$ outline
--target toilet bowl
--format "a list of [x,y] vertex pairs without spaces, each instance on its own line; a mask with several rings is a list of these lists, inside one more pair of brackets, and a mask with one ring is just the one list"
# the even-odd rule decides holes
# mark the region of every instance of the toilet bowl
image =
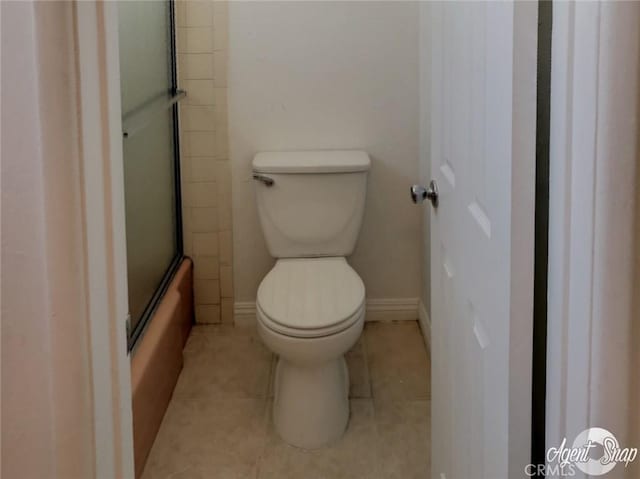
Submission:
[[333,442],[342,436],[349,419],[349,377],[344,355],[357,341],[362,331],[364,320],[364,285],[357,274],[343,258],[320,258],[316,259],[280,259],[259,286],[257,306],[258,331],[263,341],[278,357],[274,381],[273,417],[276,430],[285,441],[292,445],[307,449],[314,449]]
[[278,261],[262,281],[258,289],[256,305],[258,332],[264,343],[278,358],[274,379],[273,420],[277,431],[288,444],[307,449],[318,448],[338,440],[347,428],[349,416],[349,377],[344,354],[356,343],[362,332],[365,314],[365,288],[361,279],[345,259],[354,249],[363,217],[367,175],[370,165],[369,155],[361,151],[260,152],[253,160],[253,177],[256,181],[256,197],[260,221],[269,251]]

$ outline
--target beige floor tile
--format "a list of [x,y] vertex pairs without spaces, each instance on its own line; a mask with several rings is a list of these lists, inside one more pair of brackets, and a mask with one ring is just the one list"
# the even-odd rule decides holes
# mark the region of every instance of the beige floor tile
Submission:
[[341,440],[330,447],[308,451],[289,446],[280,439],[271,424],[265,448],[258,465],[258,479],[348,479],[382,479],[378,474],[379,470],[376,454],[376,434],[372,401],[364,399],[351,400],[351,415],[349,427]]
[[374,400],[375,420],[379,439],[378,456],[381,462],[382,476],[386,479],[428,479],[430,475],[430,401],[426,400],[390,402]]
[[278,437],[271,422],[271,378],[276,359],[263,345],[254,329],[220,325],[194,326],[184,351],[185,365],[147,464],[143,479],[270,479],[396,479],[429,479],[429,400],[406,399],[428,397],[428,360],[417,325],[411,322],[367,324],[364,336],[346,355],[351,377],[351,395],[370,397],[373,391],[374,399],[352,399],[350,424],[345,436],[333,446],[313,451],[306,451],[289,446]]
[[[147,462],[143,479],[160,479],[181,477],[194,479],[202,477],[249,478],[255,476],[256,464],[266,438],[266,401],[254,399],[214,399],[182,400],[174,398],[170,404]],[[226,471],[223,476],[220,471]]]
[[423,338],[420,330],[417,321],[400,321],[398,322],[377,322],[367,323],[365,330],[365,349],[371,382],[373,398],[399,400],[430,399],[430,365]]
[[145,472],[141,479],[216,479],[220,478],[225,479],[255,479],[257,466],[244,464],[242,465],[217,465],[213,467],[188,466],[183,470],[167,475],[160,475],[154,471]]
[[208,326],[195,326],[184,350],[184,366],[173,395],[179,398],[204,398],[227,397],[250,398],[266,398],[268,390],[272,355],[264,346],[258,337],[247,328],[235,328],[231,325],[212,325]]
[[349,395],[352,398],[372,398],[370,378],[365,351],[360,340],[354,348],[346,354],[346,360],[349,371],[350,388]]
[[262,344],[255,327],[237,327],[232,324],[200,325],[195,324],[192,328],[191,332],[184,349],[184,353],[188,356],[190,353],[197,352],[205,348],[221,351],[230,348],[234,348],[236,342],[246,342],[248,338],[255,339],[262,348],[266,350]]
[[277,366],[278,357],[274,355],[272,359],[272,361],[270,371],[269,385],[268,392],[268,398],[273,400],[275,392],[274,387],[274,382],[276,366]]

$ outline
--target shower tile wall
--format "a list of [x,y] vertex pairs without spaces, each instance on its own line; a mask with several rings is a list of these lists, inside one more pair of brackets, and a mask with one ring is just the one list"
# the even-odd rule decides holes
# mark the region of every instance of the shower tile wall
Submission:
[[195,1],[179,0],[175,2],[178,81],[181,88],[188,92],[180,107],[181,157],[182,169],[184,244],[185,253],[194,259],[195,318],[198,323],[233,322],[232,242],[231,209],[231,174],[228,156],[227,125],[227,43],[228,5],[226,1]]

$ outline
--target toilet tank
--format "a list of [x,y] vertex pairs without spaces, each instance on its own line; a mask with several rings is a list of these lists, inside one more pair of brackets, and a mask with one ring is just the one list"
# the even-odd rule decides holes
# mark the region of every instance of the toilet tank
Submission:
[[360,151],[290,151],[286,152],[260,152],[253,159],[253,175],[255,182],[257,206],[264,235],[271,255],[278,258],[292,257],[345,256],[352,254],[362,224],[370,159],[367,153]]

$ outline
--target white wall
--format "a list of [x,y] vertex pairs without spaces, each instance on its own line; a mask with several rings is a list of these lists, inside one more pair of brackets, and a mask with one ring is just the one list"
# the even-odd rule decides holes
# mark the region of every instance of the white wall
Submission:
[[324,149],[363,149],[371,154],[372,164],[364,223],[359,242],[350,262],[363,278],[369,298],[418,298],[421,290],[422,229],[421,209],[410,202],[407,188],[418,179],[419,134],[418,53],[418,4],[401,2],[231,2],[229,14],[229,104],[230,150],[233,178],[234,279],[237,301],[253,301],[260,282],[273,263],[266,249],[256,211],[250,167],[253,155],[259,150]]
[[1,148],[2,258],[2,399],[2,477],[65,478],[94,476],[90,362],[88,354],[82,234],[80,219],[80,177],[77,136],[72,4],[68,2],[3,2],[1,6],[2,57],[2,144]]

